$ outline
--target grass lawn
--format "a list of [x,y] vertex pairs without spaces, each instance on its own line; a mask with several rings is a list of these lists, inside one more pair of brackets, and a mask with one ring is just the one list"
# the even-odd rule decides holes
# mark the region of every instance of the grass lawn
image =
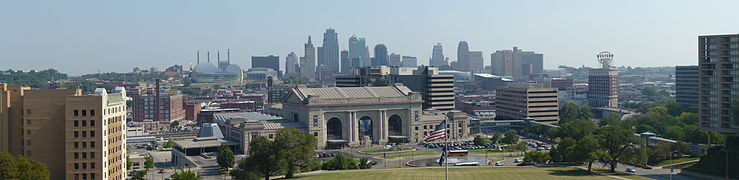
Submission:
[[[689,161],[698,160],[701,158],[699,157],[686,157],[684,158],[674,159],[673,158],[672,163],[680,163]],[[649,166],[658,167],[665,166],[671,164],[670,160],[668,159],[661,162],[656,164],[657,165],[651,165]]]
[[432,155],[440,155],[437,153],[426,152],[424,153],[407,153],[399,154],[389,155],[384,158],[386,159],[398,158],[403,157],[417,156]]
[[[396,152],[398,151],[394,151],[390,149],[374,149],[370,150],[358,151],[361,153],[374,153],[391,152]],[[413,150],[413,148],[411,147],[405,147],[400,150],[402,151],[406,151]]]
[[593,171],[596,172],[602,173],[604,174],[616,176],[630,179],[641,180],[649,180],[650,178],[640,176],[623,172],[615,171],[617,172],[611,173],[609,169],[597,168],[593,167]]
[[[523,180],[538,179],[593,179],[597,180],[602,179],[613,179],[609,177],[598,175],[588,175],[585,170],[569,167],[475,167],[456,168],[449,168],[449,175],[450,179],[510,179],[514,180],[519,179]],[[428,179],[444,179],[444,168],[404,168],[402,169],[378,169],[367,171],[331,172],[297,176],[295,179],[324,179],[328,180],[339,179],[378,179],[385,180],[396,179],[400,180],[413,179],[425,180]]]

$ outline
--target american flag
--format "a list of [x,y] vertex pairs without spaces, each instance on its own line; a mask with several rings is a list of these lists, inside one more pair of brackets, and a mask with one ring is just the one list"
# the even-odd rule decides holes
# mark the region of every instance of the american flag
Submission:
[[426,136],[423,140],[425,142],[433,141],[439,139],[445,138],[446,134],[446,120],[444,120],[437,126],[433,132]]

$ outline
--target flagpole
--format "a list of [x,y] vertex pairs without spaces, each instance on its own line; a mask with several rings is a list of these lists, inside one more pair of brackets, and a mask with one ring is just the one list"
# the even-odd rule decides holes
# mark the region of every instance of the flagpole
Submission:
[[[444,155],[445,171],[445,176],[446,180],[449,180],[448,171],[448,162],[449,144],[447,131],[446,124],[445,122],[444,132],[444,136],[446,143]],[[448,120],[448,115],[445,114],[445,120]]]

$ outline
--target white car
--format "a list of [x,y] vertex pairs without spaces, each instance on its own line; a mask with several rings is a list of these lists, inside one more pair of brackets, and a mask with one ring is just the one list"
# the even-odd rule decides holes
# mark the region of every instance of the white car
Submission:
[[502,162],[495,162],[495,164],[493,165],[498,166],[502,166],[505,164]]
[[518,158],[516,158],[515,160],[514,158],[514,163],[518,163],[522,162],[522,159]]
[[636,173],[635,169],[631,168],[627,168],[625,171],[631,173]]

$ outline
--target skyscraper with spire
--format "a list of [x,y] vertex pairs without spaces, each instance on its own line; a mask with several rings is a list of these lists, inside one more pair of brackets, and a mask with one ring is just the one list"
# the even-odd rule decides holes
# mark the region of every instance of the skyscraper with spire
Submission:
[[300,77],[307,79],[310,81],[314,81],[316,78],[315,74],[316,60],[316,54],[315,48],[312,43],[311,38],[312,37],[308,36],[308,42],[304,44],[304,48],[305,54],[300,63]]
[[334,29],[328,28],[323,36],[323,46],[319,48],[318,65],[324,65],[331,66],[333,73],[338,73],[340,65],[339,58],[339,48],[337,34]]

